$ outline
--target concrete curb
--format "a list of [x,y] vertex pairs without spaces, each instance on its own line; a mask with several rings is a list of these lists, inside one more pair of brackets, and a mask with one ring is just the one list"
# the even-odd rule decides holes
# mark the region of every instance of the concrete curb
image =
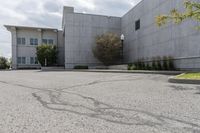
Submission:
[[41,71],[61,71],[65,70],[64,67],[41,67]]
[[183,71],[147,71],[133,70],[66,70],[66,71],[81,72],[92,72],[107,73],[128,73],[132,74],[134,73],[138,74],[136,73],[141,74],[155,74],[170,75],[178,75],[184,73]]
[[178,79],[174,77],[170,77],[168,80],[168,82],[173,83],[187,84],[196,84],[200,85],[200,80],[184,79]]

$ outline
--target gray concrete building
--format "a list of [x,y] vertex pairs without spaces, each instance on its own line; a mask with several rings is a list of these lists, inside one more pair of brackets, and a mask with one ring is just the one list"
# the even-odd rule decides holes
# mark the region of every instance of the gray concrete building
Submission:
[[35,46],[44,43],[54,44],[58,46],[59,54],[58,65],[64,65],[66,69],[68,68],[72,68],[77,65],[86,65],[90,67],[94,67],[98,65],[103,65],[94,56],[92,50],[95,44],[95,37],[104,33],[109,32],[117,33],[118,35],[125,34],[124,47],[124,63],[131,63],[142,59],[145,61],[150,61],[155,57],[172,56],[174,59],[176,67],[180,69],[191,69],[193,70],[200,69],[200,31],[193,28],[199,23],[188,20],[179,25],[177,25],[170,23],[160,28],[155,25],[155,17],[160,14],[168,13],[170,9],[176,8],[183,11],[183,2],[179,0],[168,1],[164,0],[143,0],[137,5],[122,17],[116,17],[97,15],[79,13],[75,13],[73,7],[64,7],[62,25],[62,30],[34,27],[6,26],[9,31],[11,31],[12,37],[12,55],[13,63],[12,65],[14,69],[23,68],[41,67],[37,62],[35,51]]

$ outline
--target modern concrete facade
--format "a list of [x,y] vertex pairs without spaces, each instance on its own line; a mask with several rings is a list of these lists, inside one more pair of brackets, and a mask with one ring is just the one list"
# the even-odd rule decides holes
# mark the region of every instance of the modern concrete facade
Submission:
[[72,68],[76,65],[88,65],[91,67],[98,65],[102,65],[101,64],[94,56],[92,51],[93,47],[95,44],[95,39],[97,35],[100,35],[107,32],[111,32],[116,33],[120,36],[121,32],[121,18],[117,17],[112,17],[96,15],[74,13],[73,8],[64,7],[64,14],[63,18],[64,22],[63,24],[63,28],[65,35],[65,67],[68,68]]
[[[159,28],[155,23],[155,16],[162,14],[168,14],[170,10],[176,8],[180,11],[184,10],[183,9],[183,1],[179,0],[144,0],[141,2],[122,17],[122,32],[125,36],[125,46],[124,50],[125,56],[125,62],[133,62],[139,59],[143,59],[147,61],[151,60],[152,57],[163,56],[170,56],[174,57],[176,67],[182,69],[200,69],[200,31],[194,29],[199,23],[192,21],[186,21],[179,25],[176,25],[171,23]],[[136,31],[134,28],[136,20],[140,20],[140,29]]]
[[72,68],[77,65],[86,65],[93,67],[101,64],[94,56],[92,50],[95,44],[95,36],[108,32],[113,32],[119,35],[123,34],[125,35],[124,46],[124,63],[131,63],[143,58],[146,61],[151,61],[153,57],[172,56],[175,60],[176,67],[182,69],[200,69],[200,31],[193,28],[198,24],[197,22],[187,21],[180,25],[176,25],[171,23],[160,28],[155,25],[155,16],[161,14],[168,13],[170,9],[177,8],[181,10],[183,9],[183,2],[179,0],[168,1],[164,0],[144,0],[137,5],[122,17],[115,17],[96,15],[77,13],[75,13],[73,7],[64,7],[63,13],[62,32],[55,29],[31,28],[27,28],[15,26],[5,26],[12,32],[12,46],[13,68],[18,68],[22,66],[33,66],[31,65],[21,65],[17,64],[17,57],[21,56],[34,57],[35,55],[35,47],[25,46],[16,46],[17,38],[22,37],[29,39],[31,36],[37,38],[40,43],[43,38],[53,38],[55,45],[58,45],[59,53],[59,58],[58,63],[61,65],[65,65],[65,68]]

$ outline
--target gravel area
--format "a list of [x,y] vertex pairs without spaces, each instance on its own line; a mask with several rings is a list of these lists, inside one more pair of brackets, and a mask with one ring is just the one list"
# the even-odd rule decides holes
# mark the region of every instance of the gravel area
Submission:
[[36,70],[21,70],[17,71],[0,71],[0,133],[200,133],[200,85],[190,85],[167,83],[169,76],[163,75],[141,74],[115,73],[76,72],[69,72],[65,71],[55,72],[43,72]]

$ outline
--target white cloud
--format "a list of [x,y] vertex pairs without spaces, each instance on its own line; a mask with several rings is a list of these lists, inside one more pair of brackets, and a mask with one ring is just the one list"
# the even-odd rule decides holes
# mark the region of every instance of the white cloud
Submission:
[[5,24],[23,25],[40,26],[44,26],[60,28],[61,26],[62,16],[62,12],[63,6],[71,6],[75,7],[75,11],[93,14],[98,14],[116,16],[121,16],[124,14],[138,2],[141,0],[85,0],[3,0],[5,1],[1,1],[0,8],[0,54],[4,56],[9,57],[11,56],[11,37],[9,32],[2,26]]

